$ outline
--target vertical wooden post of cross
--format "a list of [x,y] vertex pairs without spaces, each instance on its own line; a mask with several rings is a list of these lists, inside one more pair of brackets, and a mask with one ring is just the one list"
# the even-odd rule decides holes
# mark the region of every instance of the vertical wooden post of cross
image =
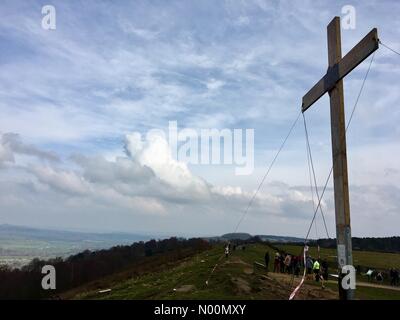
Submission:
[[[332,150],[335,205],[336,226],[339,274],[339,291],[340,299],[347,300],[353,299],[353,290],[351,289],[344,291],[341,285],[342,278],[341,267],[345,265],[352,265],[352,242],[351,237],[350,214],[347,165],[346,142],[346,131],[344,105],[343,80],[339,80],[333,88],[329,91],[330,101],[331,129]],[[336,16],[327,27],[328,39],[328,56],[329,68],[332,68],[339,63],[342,58],[341,45],[340,18]]]
[[342,79],[361,63],[370,55],[379,48],[379,42],[377,28],[373,29],[356,45],[342,58],[341,45],[341,38],[340,17],[335,17],[329,24],[327,28],[328,44],[328,60],[329,64],[328,71],[303,97],[302,108],[302,112],[306,111],[321,97],[328,92],[330,97],[331,131],[334,187],[336,227],[338,264],[339,272],[339,294],[341,299],[350,300],[354,298],[354,289],[349,289],[345,290],[342,286],[342,267],[348,265],[352,266],[352,246],[350,220],[350,214],[346,147],[346,131],[344,105],[343,83]]

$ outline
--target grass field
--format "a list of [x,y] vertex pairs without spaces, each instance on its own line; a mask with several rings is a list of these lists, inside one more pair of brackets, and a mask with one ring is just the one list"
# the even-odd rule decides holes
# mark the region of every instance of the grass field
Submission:
[[[90,285],[80,288],[72,298],[77,299],[287,299],[293,287],[286,283],[265,279],[265,270],[259,270],[253,273],[253,265],[255,261],[263,262],[264,253],[268,250],[272,255],[273,249],[263,244],[247,245],[246,250],[235,250],[228,259],[223,256],[223,249],[220,244],[207,251],[177,262],[173,267],[161,272],[149,273],[139,277],[130,278],[116,283],[111,278],[103,281],[97,281],[95,285]],[[396,291],[384,289],[357,287],[356,298],[361,299],[400,299],[400,291]],[[311,279],[304,286],[304,291],[311,291],[315,299],[337,299],[337,285],[333,283],[328,283],[329,292],[320,289]],[[387,259],[392,256],[388,254],[380,254],[363,252],[358,258],[368,262],[373,266],[383,266],[382,261],[374,262],[374,257],[381,259]],[[284,246],[285,250],[292,252],[291,250],[300,250],[295,246]],[[112,288],[111,292],[100,294],[98,290]],[[328,256],[334,255],[333,249],[322,252]],[[211,271],[217,262],[218,265],[212,274]],[[207,286],[205,280],[209,281]],[[385,260],[390,264],[390,260]],[[302,297],[307,299],[311,297]]]
[[[361,300],[400,300],[400,291],[389,290],[385,289],[378,288],[374,288],[359,286],[358,285],[355,294],[355,298]],[[326,286],[327,287],[336,292],[337,292],[337,284],[335,283],[327,283]]]
[[[353,251],[353,265],[355,266],[360,265],[364,267],[370,267],[370,268],[387,270],[393,267],[400,268],[400,254],[388,253],[375,252],[367,251]],[[327,249],[321,248],[320,251],[321,258],[326,258],[331,264],[336,264],[336,249]],[[278,248],[287,252],[294,254],[300,254],[303,246],[289,245],[277,245]],[[317,257],[317,247],[310,247],[309,252],[312,257]]]

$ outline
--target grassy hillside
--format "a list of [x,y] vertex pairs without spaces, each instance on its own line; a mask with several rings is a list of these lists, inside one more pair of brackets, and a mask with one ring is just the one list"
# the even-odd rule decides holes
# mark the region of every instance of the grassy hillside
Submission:
[[[83,287],[66,294],[63,298],[84,299],[287,299],[294,286],[299,282],[300,278],[296,278],[286,275],[270,273],[266,274],[265,270],[261,268],[253,268],[254,261],[263,262],[264,253],[268,250],[272,256],[274,250],[264,244],[247,245],[244,251],[240,249],[233,252],[229,258],[224,257],[222,245],[215,246],[211,249],[191,257],[178,261],[168,269],[158,272],[154,272],[135,277],[129,277],[115,281],[111,277]],[[323,290],[314,282],[310,280],[304,284],[298,298],[303,299],[337,299],[337,284],[329,283],[327,289]],[[358,287],[356,298],[365,299],[400,299],[400,291],[372,288],[366,288]],[[377,257],[375,253],[363,253],[359,259],[364,259],[373,265],[381,265],[383,258],[388,264],[392,257],[388,254],[381,255],[376,263],[373,257]],[[286,246],[284,250],[296,252],[299,248]],[[99,289],[113,289],[106,293],[99,293]],[[326,251],[326,255],[334,255],[334,251]],[[217,263],[219,263],[212,274],[211,272]]]

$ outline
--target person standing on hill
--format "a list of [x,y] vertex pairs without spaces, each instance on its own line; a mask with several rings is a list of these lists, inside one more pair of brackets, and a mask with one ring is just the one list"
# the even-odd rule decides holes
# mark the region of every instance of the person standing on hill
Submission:
[[322,289],[324,289],[325,288],[324,283],[324,279],[321,275],[320,273],[321,269],[320,263],[318,259],[316,259],[313,266],[313,270],[315,275],[315,281],[318,282],[321,280]]
[[311,257],[312,256],[307,256],[306,259],[306,266],[305,266],[307,270],[307,279],[313,278],[312,277],[312,271],[313,265],[313,261]]
[[328,280],[328,264],[326,259],[324,259],[324,261],[323,259],[321,263],[322,271],[322,275],[324,279],[324,280]]
[[226,246],[225,249],[225,257],[228,258],[229,254],[229,246]]
[[381,272],[378,272],[376,276],[376,280],[378,283],[382,283],[383,281],[383,276]]
[[299,275],[300,271],[300,258],[299,256],[295,256],[292,258],[293,272],[296,277],[300,276]]
[[286,272],[290,274],[292,273],[292,256],[289,254],[288,254],[285,259]]
[[319,259],[315,260],[314,264],[313,265],[313,271],[315,275],[315,281],[319,282],[320,278],[320,264],[318,260]]
[[267,251],[264,258],[265,260],[265,265],[267,273],[268,273],[269,269],[269,264],[270,256],[268,251]]
[[291,259],[291,255],[289,254],[287,254],[285,258],[284,263],[286,268],[286,272],[290,274],[291,272],[290,273]]
[[282,253],[279,258],[280,269],[280,273],[284,273],[285,271],[285,266],[284,259],[285,259]]
[[393,286],[395,285],[395,273],[394,273],[395,271],[392,267],[389,272],[389,273],[391,280],[390,285]]
[[278,252],[275,253],[274,264],[274,272],[279,273],[280,269],[280,253]]
[[393,286],[397,286],[399,282],[399,273],[397,269],[393,268],[390,269],[390,273],[391,283],[389,283]]

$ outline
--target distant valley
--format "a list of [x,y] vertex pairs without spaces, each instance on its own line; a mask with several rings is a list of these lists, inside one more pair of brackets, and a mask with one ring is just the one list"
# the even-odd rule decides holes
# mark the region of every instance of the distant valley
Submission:
[[34,258],[46,259],[57,257],[66,257],[80,252],[86,250],[95,250],[106,249],[118,245],[130,244],[134,242],[150,240],[154,236],[125,233],[91,233],[40,229],[9,225],[0,225],[0,264],[6,264],[13,267],[20,267],[28,263]]

